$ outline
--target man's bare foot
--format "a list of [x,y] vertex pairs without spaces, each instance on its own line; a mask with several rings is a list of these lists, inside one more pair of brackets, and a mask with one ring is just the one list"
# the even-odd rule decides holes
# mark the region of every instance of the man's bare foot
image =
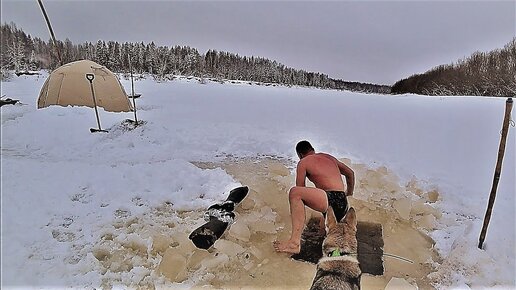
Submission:
[[296,254],[300,252],[300,244],[290,240],[286,240],[288,241],[275,241],[273,242],[273,246],[277,252],[284,252],[289,253]]

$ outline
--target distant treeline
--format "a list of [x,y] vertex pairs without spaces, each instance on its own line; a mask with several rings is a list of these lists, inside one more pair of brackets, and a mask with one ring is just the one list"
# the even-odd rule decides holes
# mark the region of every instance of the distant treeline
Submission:
[[405,79],[400,80],[393,85],[392,92],[397,94],[406,93],[410,93],[430,95],[466,95],[489,96],[516,96],[516,38],[513,38],[504,48],[491,51],[487,53],[481,52],[477,52],[468,57],[453,64],[438,66],[422,74],[417,74]]
[[[58,40],[59,49],[64,63],[85,59],[89,59],[107,67],[114,72],[125,73],[129,72],[129,60],[135,73],[147,73],[158,79],[166,79],[173,75],[184,75],[223,80],[239,80],[290,85],[309,86],[328,89],[337,89],[376,93],[390,93],[390,86],[346,81],[330,78],[325,74],[304,71],[287,67],[280,63],[265,58],[241,56],[232,53],[213,50],[209,50],[204,54],[200,54],[197,49],[186,46],[157,46],[153,43],[120,43],[113,41],[104,42],[100,40],[94,44],[88,42],[76,45],[67,39],[63,42]],[[20,71],[46,69],[51,70],[59,66],[56,50],[50,40],[46,42],[26,34],[13,23],[1,25],[1,61],[2,75],[8,74],[7,70],[13,70]]]

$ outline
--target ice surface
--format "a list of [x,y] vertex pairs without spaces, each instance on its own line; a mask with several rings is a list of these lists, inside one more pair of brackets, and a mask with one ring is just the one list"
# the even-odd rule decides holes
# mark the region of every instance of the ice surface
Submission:
[[213,269],[217,267],[222,267],[226,263],[229,261],[229,256],[225,254],[215,254],[217,255],[212,255],[202,260],[201,265],[207,269]]
[[201,262],[205,259],[211,255],[208,251],[201,249],[195,249],[188,259],[187,268],[190,270],[198,270],[201,266]]
[[404,199],[400,199],[393,202],[393,208],[399,213],[400,217],[406,220],[410,219],[410,215],[412,204],[411,200],[407,198],[402,198]]
[[389,282],[386,287],[385,290],[416,290],[419,288],[415,286],[414,286],[402,278],[393,277]]
[[187,259],[183,255],[185,254],[178,248],[170,248],[166,250],[163,256],[161,263],[159,264],[158,271],[171,280],[175,282],[180,282],[186,279],[186,271]]
[[273,164],[269,164],[268,167],[269,171],[272,176],[282,176],[282,177],[290,175],[290,171],[285,165],[278,163],[271,163]]
[[[225,199],[229,190],[240,184],[221,168],[201,169],[191,162],[276,156],[290,164],[267,167],[270,172],[259,173],[266,177],[274,175],[275,193],[241,203],[243,212],[236,218],[247,219],[252,242],[271,262],[260,267],[270,277],[274,276],[273,265],[285,265],[259,244],[285,234],[277,228],[288,230],[288,203],[285,192],[294,184],[292,175],[283,175],[298,160],[293,148],[300,139],[309,139],[317,150],[348,158],[359,177],[355,192],[356,199],[369,202],[368,209],[392,209],[393,202],[409,198],[415,202],[425,201],[411,206],[407,222],[428,230],[443,261],[434,261],[441,266],[432,278],[437,287],[499,287],[514,288],[515,248],[515,147],[514,128],[510,128],[502,176],[484,250],[477,250],[476,245],[491,185],[505,100],[496,98],[462,97],[435,98],[409,95],[387,96],[305,88],[272,87],[210,83],[199,85],[196,81],[178,80],[166,83],[156,83],[149,79],[135,83],[144,97],[137,100],[139,116],[147,124],[130,131],[118,129],[122,120],[133,117],[131,113],[114,114],[99,110],[103,126],[112,129],[108,134],[91,134],[88,129],[95,126],[95,116],[90,108],[77,107],[36,109],[37,96],[46,76],[23,76],[1,84],[3,94],[16,95],[25,106],[2,106],[2,286],[22,287],[27,285],[90,288],[109,288],[118,285],[148,285],[184,286],[198,278],[193,272],[182,285],[175,284],[155,273],[165,252],[166,239],[185,253],[193,253],[194,249],[187,239],[188,231],[200,222],[202,213],[208,206]],[[255,265],[238,263],[242,270],[245,265],[255,281],[263,273],[256,270],[262,261],[254,261]],[[407,218],[408,204],[399,204],[397,208]],[[300,279],[283,275],[287,281],[299,283]],[[310,117],[310,122],[298,122],[300,115]],[[228,234],[232,242],[247,243]],[[158,233],[165,238],[154,238]],[[219,287],[228,281],[221,280]]]
[[220,239],[215,242],[214,247],[218,252],[225,254],[230,257],[236,256],[236,255],[244,252],[245,250],[243,247],[236,243],[224,239]]
[[250,238],[251,234],[251,233],[248,226],[242,221],[238,222],[238,221],[233,224],[232,224],[229,230],[229,235],[235,238],[245,242],[248,242]]
[[157,234],[152,237],[152,249],[151,253],[154,254],[163,254],[169,247],[173,242],[171,239],[165,236],[158,234]]
[[121,245],[126,248],[132,250],[137,253],[141,255],[146,255],[148,251],[148,241],[143,239],[142,238],[142,237],[136,234],[130,233],[125,240],[121,242]]
[[427,214],[422,216],[416,217],[414,219],[417,223],[419,227],[427,230],[431,230],[435,229],[436,224],[437,220],[435,216],[430,214]]
[[249,210],[254,208],[255,206],[255,198],[252,190],[250,190],[250,192],[246,198],[240,203],[239,207],[243,209],[244,210]]
[[423,198],[412,203],[411,215],[432,215],[437,218],[440,218],[442,215],[442,213],[425,200]]
[[425,194],[427,198],[430,202],[437,202],[439,198],[439,192],[438,194],[437,190],[433,190],[431,191],[430,191],[426,193]]
[[261,208],[259,212],[255,211],[249,214],[247,218],[249,222],[249,229],[252,233],[259,232],[273,234],[277,232],[277,227],[275,223],[276,215],[270,207],[265,206]]
[[263,259],[263,255],[262,251],[255,246],[251,246],[249,250],[250,250],[250,252],[258,261],[262,261]]

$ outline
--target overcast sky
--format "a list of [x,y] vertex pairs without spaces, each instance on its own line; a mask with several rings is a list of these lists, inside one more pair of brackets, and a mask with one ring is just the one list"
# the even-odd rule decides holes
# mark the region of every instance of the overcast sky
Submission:
[[[69,38],[73,43],[115,40],[121,42],[154,42],[158,45],[187,45],[197,48],[201,54],[210,49],[227,51],[249,56],[254,55],[276,60],[290,67],[325,73],[334,78],[355,81],[389,84],[413,74],[423,72],[437,65],[451,63],[476,51],[487,51],[502,47],[514,37],[516,32],[516,1],[282,1],[184,1],[55,1],[43,0],[57,38],[62,40]],[[27,33],[48,40],[49,34],[43,17],[36,0],[1,0],[1,22],[14,22]]]

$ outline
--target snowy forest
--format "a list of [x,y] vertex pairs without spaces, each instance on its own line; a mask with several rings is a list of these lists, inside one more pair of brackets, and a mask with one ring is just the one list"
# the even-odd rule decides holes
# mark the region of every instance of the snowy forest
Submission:
[[[178,75],[193,76],[204,79],[252,81],[262,83],[275,83],[289,86],[293,85],[364,92],[370,93],[395,94],[410,93],[428,95],[458,95],[503,96],[516,95],[516,37],[502,48],[488,52],[477,52],[452,64],[441,65],[421,74],[416,74],[396,82],[393,86],[347,81],[331,78],[327,75],[288,67],[276,61],[261,57],[250,57],[222,51],[210,50],[201,55],[197,49],[187,46],[158,46],[153,43],[138,43],[107,41],[100,40],[95,43],[74,44],[69,40],[57,41],[63,64],[82,59],[92,60],[118,73],[130,73],[130,63],[134,73],[148,74],[159,81],[169,80]],[[1,66],[0,79],[7,79],[12,69],[16,72],[36,71],[41,69],[52,70],[60,66],[56,50],[52,42],[28,35],[14,24],[1,24]]]
[[466,58],[462,59],[455,63],[436,67],[422,74],[417,74],[397,82],[392,86],[392,92],[397,94],[410,93],[430,95],[466,95],[489,96],[512,96],[516,95],[516,38],[514,38],[501,49],[497,49],[489,52],[477,52]]
[[[213,78],[219,80],[237,80],[288,85],[309,86],[327,89],[335,89],[356,91],[372,93],[390,93],[390,86],[339,80],[330,78],[326,74],[310,72],[298,69],[294,69],[277,62],[261,57],[254,57],[240,56],[233,53],[214,50],[209,50],[204,54],[200,54],[197,49],[187,46],[158,46],[153,43],[137,43],[106,41],[99,40],[95,44],[88,42],[76,45],[67,39],[58,43],[63,64],[82,59],[88,59],[98,63],[117,73],[129,73],[130,62],[135,73],[142,74],[146,73],[158,80],[172,79],[174,75],[194,76],[201,78]],[[50,40],[46,42],[36,37],[31,37],[13,23],[1,25],[1,79],[7,78],[11,69],[17,72],[32,71],[43,69],[52,70],[60,66],[55,48]]]

